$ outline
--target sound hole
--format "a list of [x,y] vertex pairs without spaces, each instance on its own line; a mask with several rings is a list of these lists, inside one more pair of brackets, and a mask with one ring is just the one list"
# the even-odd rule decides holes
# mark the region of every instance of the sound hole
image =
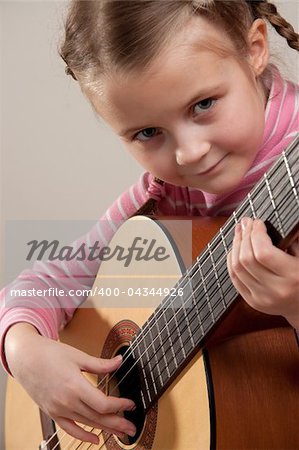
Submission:
[[111,395],[130,399],[134,401],[136,408],[134,411],[126,411],[123,413],[124,417],[136,425],[136,433],[134,437],[127,436],[123,439],[120,439],[123,444],[132,445],[138,440],[144,427],[145,418],[145,414],[141,397],[141,391],[140,378],[138,373],[137,364],[135,364],[135,359],[130,355],[124,355],[129,346],[125,345],[120,348],[116,354],[121,354],[123,357],[123,362],[121,366],[117,371],[117,372],[109,381],[108,391]]

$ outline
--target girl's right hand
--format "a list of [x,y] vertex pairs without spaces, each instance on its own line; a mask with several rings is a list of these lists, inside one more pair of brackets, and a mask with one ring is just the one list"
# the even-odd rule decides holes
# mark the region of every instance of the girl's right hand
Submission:
[[122,438],[125,433],[133,436],[136,432],[135,426],[129,421],[118,414],[124,411],[134,410],[134,402],[128,399],[107,396],[96,387],[91,384],[81,372],[84,371],[95,374],[107,374],[117,369],[121,363],[121,357],[116,357],[111,360],[96,358],[70,346],[41,336],[31,324],[19,323],[14,325],[8,330],[5,340],[5,350],[7,362],[12,374],[44,412],[54,419],[58,426],[70,435],[79,440],[98,444],[97,435],[85,430],[75,422],[99,429],[103,429]]

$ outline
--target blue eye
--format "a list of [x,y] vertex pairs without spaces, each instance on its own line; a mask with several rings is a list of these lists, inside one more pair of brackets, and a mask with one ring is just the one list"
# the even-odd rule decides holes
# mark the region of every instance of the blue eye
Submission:
[[198,102],[194,105],[194,111],[196,107],[199,107],[199,112],[201,113],[208,110],[214,105],[215,101],[215,100],[211,98],[207,98],[207,99],[202,100]]
[[[156,128],[147,128],[143,130],[142,130],[134,136],[134,140],[135,139],[142,141],[146,141],[152,138],[156,135]],[[138,137],[139,135],[143,137]]]

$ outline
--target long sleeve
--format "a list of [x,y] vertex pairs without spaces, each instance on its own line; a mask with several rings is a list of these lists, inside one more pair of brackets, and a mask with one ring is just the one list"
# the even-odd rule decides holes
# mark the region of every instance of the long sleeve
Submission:
[[[9,327],[18,322],[26,322],[32,324],[40,334],[53,339],[57,339],[59,330],[71,319],[77,307],[84,301],[86,296],[80,292],[91,288],[100,265],[100,259],[90,260],[86,257],[83,261],[78,258],[60,261],[36,261],[31,269],[23,271],[12,283],[4,288],[0,294],[0,335],[2,363],[5,369],[9,371],[4,352],[4,340]],[[150,174],[144,173],[136,184],[118,198],[88,233],[71,244],[74,253],[82,246],[89,248],[95,244],[99,248],[106,246],[121,223],[137,211],[142,204],[148,199],[148,189],[153,178]],[[32,295],[33,289],[38,290],[45,295]],[[51,294],[59,290],[65,294],[56,296]],[[23,292],[31,293],[31,295],[23,296]],[[71,291],[77,295],[67,295]],[[22,291],[22,295],[17,294]]]

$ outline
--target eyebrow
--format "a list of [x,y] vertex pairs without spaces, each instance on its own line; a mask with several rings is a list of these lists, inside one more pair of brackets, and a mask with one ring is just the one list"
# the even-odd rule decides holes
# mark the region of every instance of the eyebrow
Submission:
[[[218,84],[214,85],[208,86],[197,93],[191,100],[187,102],[187,105],[191,106],[193,104],[201,98],[202,99],[208,98],[212,90],[213,91],[218,90],[220,86],[219,82]],[[121,136],[125,136],[133,132],[137,132],[138,130],[142,130],[148,128],[152,128],[152,126],[148,125],[140,125],[142,126],[137,126],[127,129],[121,130],[119,134]]]

